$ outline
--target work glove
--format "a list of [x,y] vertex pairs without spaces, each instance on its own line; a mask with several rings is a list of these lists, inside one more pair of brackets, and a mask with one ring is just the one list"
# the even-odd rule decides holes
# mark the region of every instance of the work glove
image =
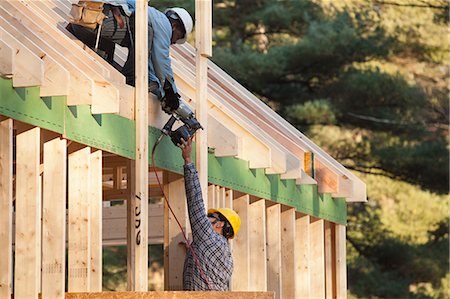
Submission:
[[177,110],[180,104],[180,99],[179,101],[180,95],[177,93],[172,92],[174,91],[167,90],[165,95],[162,100],[162,102],[161,104],[163,109],[166,113],[171,114],[176,110]]

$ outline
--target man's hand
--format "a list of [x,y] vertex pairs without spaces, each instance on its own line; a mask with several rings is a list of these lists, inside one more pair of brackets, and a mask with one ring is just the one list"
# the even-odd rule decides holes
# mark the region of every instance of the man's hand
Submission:
[[182,156],[185,162],[185,166],[186,165],[192,162],[191,156],[192,146],[192,137],[189,137],[187,141],[186,141],[182,138],[181,137],[182,144],[178,144],[178,145],[181,149],[182,153]]

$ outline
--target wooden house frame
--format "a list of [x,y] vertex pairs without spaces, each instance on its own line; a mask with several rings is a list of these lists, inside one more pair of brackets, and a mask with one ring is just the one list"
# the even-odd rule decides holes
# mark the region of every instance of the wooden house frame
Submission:
[[[129,87],[120,73],[65,30],[72,0],[2,0],[0,4],[0,240],[0,298],[39,298],[86,298],[206,298],[203,292],[182,292],[182,268],[185,250],[179,243],[184,239],[166,205],[154,205],[136,199],[137,189],[148,197],[161,197],[162,193],[156,180],[158,174],[171,206],[185,230],[189,230],[180,151],[166,137],[156,149],[154,166],[145,147],[152,148],[169,116],[161,111],[159,101],[152,95],[143,94],[140,86]],[[234,260],[234,272],[230,292],[214,292],[214,298],[346,298],[346,203],[366,201],[365,184],[208,59],[210,55],[210,1],[198,0],[196,49],[189,45],[174,46],[171,53],[176,82],[183,99],[194,109],[205,130],[199,133],[196,142],[196,159],[207,207],[233,207],[242,218],[242,230],[231,243]],[[102,245],[128,244],[128,282],[130,293],[102,293]],[[147,242],[164,244],[165,292],[147,292]],[[126,200],[126,207],[103,207],[102,201]],[[117,47],[115,61],[123,64],[127,52]],[[135,95],[144,101],[135,101]]]

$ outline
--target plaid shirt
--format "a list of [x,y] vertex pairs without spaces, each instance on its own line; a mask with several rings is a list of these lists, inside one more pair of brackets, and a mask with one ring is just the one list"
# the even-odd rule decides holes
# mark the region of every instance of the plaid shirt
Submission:
[[193,240],[191,247],[194,250],[204,274],[208,280],[207,283],[203,277],[192,254],[192,250],[188,249],[185,260],[183,274],[183,286],[184,290],[199,291],[212,290],[221,291],[225,291],[229,290],[230,280],[233,269],[233,261],[228,242],[225,237],[214,232],[211,223],[207,217],[202,197],[201,189],[196,170],[193,163],[184,166],[185,183],[187,198],[188,208]]

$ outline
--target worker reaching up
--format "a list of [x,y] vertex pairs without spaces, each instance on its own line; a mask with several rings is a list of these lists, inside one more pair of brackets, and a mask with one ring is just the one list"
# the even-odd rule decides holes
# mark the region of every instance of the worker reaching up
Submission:
[[[149,91],[155,94],[160,100],[165,97],[165,102],[170,110],[177,110],[179,103],[179,97],[174,79],[169,53],[171,44],[181,44],[185,42],[193,27],[193,20],[189,13],[183,8],[170,8],[162,12],[149,5],[148,10],[148,59]],[[104,0],[93,3],[103,3],[101,10],[106,16],[101,25],[94,28],[88,28],[76,22],[69,24],[68,29],[79,39],[93,49],[96,44],[98,31],[100,27],[99,43],[98,48],[106,52],[108,61],[114,65],[113,61],[115,44],[129,48],[127,59],[121,71],[126,78],[126,83],[133,86],[135,85],[135,12],[136,5],[135,0]],[[86,3],[91,1],[79,1]]]
[[233,261],[228,240],[234,238],[239,230],[241,222],[240,218],[236,212],[227,208],[209,209],[207,215],[202,197],[201,188],[198,178],[197,172],[191,159],[192,139],[186,141],[182,140],[181,148],[184,161],[184,175],[188,209],[193,239],[192,244],[188,245],[188,249],[184,263],[183,278],[183,286],[184,290],[201,291],[211,290],[218,291],[226,291],[230,289],[230,281],[233,270]]

